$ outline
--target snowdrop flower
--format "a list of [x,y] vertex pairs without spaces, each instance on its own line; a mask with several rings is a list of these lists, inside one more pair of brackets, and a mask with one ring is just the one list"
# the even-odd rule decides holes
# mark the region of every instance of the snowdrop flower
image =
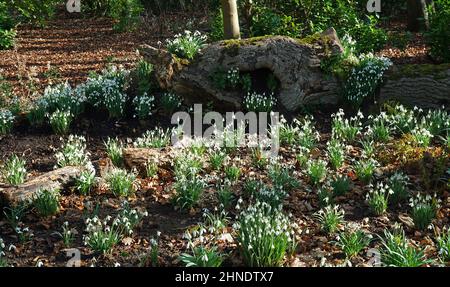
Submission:
[[5,134],[6,134],[12,129],[15,118],[12,113],[11,111],[7,110],[0,109],[0,135]]
[[267,95],[265,93],[261,94],[259,94],[255,92],[251,93],[249,92],[245,98],[244,97],[244,102],[243,104],[245,108],[249,111],[256,112],[272,112],[272,107],[276,104],[276,100],[273,93],[271,93]]
[[133,100],[133,104],[135,108],[135,110],[137,114],[134,115],[134,117],[139,117],[140,119],[144,119],[147,118],[152,115],[152,111],[154,107],[154,102],[155,98],[153,96],[149,96],[146,92],[142,95],[134,98]]
[[167,39],[166,43],[168,51],[180,57],[189,59],[193,59],[196,54],[202,49],[207,39],[206,35],[202,35],[198,30],[193,33],[187,30],[182,34],[178,34],[172,39]]

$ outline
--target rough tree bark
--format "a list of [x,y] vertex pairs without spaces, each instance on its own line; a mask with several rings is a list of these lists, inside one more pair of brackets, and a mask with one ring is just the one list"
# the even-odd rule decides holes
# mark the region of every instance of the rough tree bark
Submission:
[[383,85],[380,90],[379,100],[381,103],[392,100],[402,103],[409,106],[416,106],[426,108],[441,108],[443,105],[446,109],[450,109],[450,64],[442,64],[440,65],[406,65],[398,67],[393,67],[387,74]]
[[69,166],[46,173],[28,181],[25,183],[17,187],[12,186],[0,185],[0,202],[4,205],[16,206],[21,203],[31,202],[38,192],[44,189],[51,190],[62,190],[74,184],[76,179],[79,177],[84,169],[83,167],[75,167]]
[[224,35],[225,39],[239,39],[240,37],[240,29],[238,12],[237,5],[237,1],[235,0],[221,0],[223,14],[224,26]]

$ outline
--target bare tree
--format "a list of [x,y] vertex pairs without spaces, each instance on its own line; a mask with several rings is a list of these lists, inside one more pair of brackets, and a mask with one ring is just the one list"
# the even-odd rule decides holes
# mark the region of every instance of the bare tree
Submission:
[[238,13],[237,2],[236,0],[221,0],[223,14],[224,24],[224,35],[225,39],[239,39],[240,37],[240,30]]

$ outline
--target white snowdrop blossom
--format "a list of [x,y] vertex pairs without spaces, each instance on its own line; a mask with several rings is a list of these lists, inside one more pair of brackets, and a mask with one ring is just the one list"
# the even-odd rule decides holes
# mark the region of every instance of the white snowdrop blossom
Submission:
[[411,134],[413,138],[414,143],[422,147],[428,147],[430,144],[433,137],[433,134],[427,129],[423,127],[415,127],[411,132]]
[[133,144],[135,147],[142,148],[160,148],[168,146],[170,143],[172,134],[174,130],[173,129],[169,129],[165,130],[159,127],[156,128],[143,134],[143,136],[136,139]]
[[427,114],[422,118],[422,125],[434,136],[445,135],[445,131],[447,134],[450,129],[450,116],[449,112],[445,108],[443,105],[440,109],[436,109],[428,110]]
[[0,135],[4,135],[9,133],[12,129],[14,123],[15,117],[10,110],[0,110]]
[[393,64],[391,60],[387,58],[374,56],[371,52],[367,54],[362,54],[359,58],[359,63],[356,67],[352,69],[348,78],[344,85],[343,90],[344,98],[354,105],[356,107],[360,106],[365,98],[374,94],[377,87],[381,81],[384,74],[389,68]]
[[187,30],[183,32],[185,33],[175,35],[174,39],[166,39],[166,45],[169,52],[181,58],[192,60],[199,51],[203,48],[205,44],[207,39],[207,35],[202,35],[198,30],[193,33]]
[[119,118],[123,116],[125,110],[125,106],[128,100],[128,97],[125,91],[127,87],[127,79],[130,73],[129,71],[122,68],[122,67],[111,66],[106,69],[104,69],[100,75],[94,75],[88,78],[84,84],[78,86],[75,92],[78,98],[83,98],[93,106],[96,107],[103,107],[107,109],[111,118]]
[[76,94],[76,90],[74,91],[68,82],[66,82],[52,86],[48,86],[45,88],[43,96],[36,102],[36,106],[40,107],[46,110],[49,114],[56,112],[57,110],[66,112],[70,112],[71,114],[76,115],[80,114],[83,110],[86,99],[85,95],[80,95]]
[[276,104],[276,100],[273,93],[266,95],[266,93],[260,94],[259,94],[255,92],[251,93],[250,92],[245,96],[243,104],[244,108],[248,111],[255,112],[271,112],[273,108]]
[[109,251],[126,236],[131,236],[133,233],[133,229],[141,222],[143,217],[148,213],[129,208],[128,202],[124,202],[122,205],[122,210],[114,219],[108,215],[103,221],[96,216],[91,218],[87,218],[85,222],[86,226],[84,240],[84,244],[96,251],[105,253]]
[[0,238],[0,260],[2,256],[5,256],[4,249],[5,251],[5,246],[4,242],[2,238]]
[[70,135],[66,143],[61,147],[60,151],[55,154],[57,161],[58,166],[62,167],[67,166],[87,166],[89,163],[89,154],[86,150],[86,139],[82,136]]
[[389,201],[389,198],[395,193],[389,185],[385,183],[379,182],[374,189],[372,185],[369,185],[369,191],[366,195],[366,200],[369,205],[376,215],[381,215],[387,210],[387,206]]
[[21,184],[25,181],[27,174],[26,168],[25,167],[26,163],[24,159],[20,158],[16,155],[13,155],[4,163],[3,170],[2,169],[4,179],[10,184],[16,186]]
[[240,82],[240,72],[239,68],[230,68],[232,69],[228,70],[226,78],[226,82],[232,87],[234,88],[238,86]]
[[395,126],[398,133],[407,133],[411,131],[416,125],[417,127],[417,119],[414,110],[416,109],[412,110],[408,109],[402,105],[396,105],[394,111],[391,115],[390,119],[391,121]]
[[48,116],[50,123],[53,129],[56,134],[65,134],[67,133],[74,116],[70,110],[65,111],[57,109],[55,112]]
[[332,137],[336,139],[341,139],[347,141],[351,141],[355,140],[358,135],[360,135],[363,127],[362,123],[364,116],[359,110],[356,116],[348,118],[346,118],[343,109],[340,109],[336,114],[332,114]]
[[146,119],[150,116],[152,115],[152,111],[154,107],[154,97],[150,96],[146,93],[143,94],[143,95],[135,97],[133,100],[133,103],[136,113],[134,116],[139,118],[140,119]]
[[291,250],[296,246],[294,232],[298,227],[291,219],[282,212],[281,207],[274,208],[263,202],[257,201],[255,204],[250,206],[240,214],[239,219],[234,226],[238,234],[237,239],[242,249],[244,258],[248,266],[258,267],[267,266],[280,266],[286,253]]
[[430,228],[433,219],[435,218],[440,207],[441,201],[435,193],[434,197],[429,194],[423,195],[419,193],[414,197],[410,198],[411,216],[415,225],[418,229],[423,230]]

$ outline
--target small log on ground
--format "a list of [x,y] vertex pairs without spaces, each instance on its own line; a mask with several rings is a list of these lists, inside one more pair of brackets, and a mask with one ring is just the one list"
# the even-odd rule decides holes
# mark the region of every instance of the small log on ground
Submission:
[[22,203],[27,203],[33,200],[37,193],[43,189],[52,190],[58,189],[62,191],[64,189],[74,185],[75,181],[81,174],[85,167],[68,166],[48,172],[30,180],[17,187],[4,185],[0,186],[0,202],[4,205],[15,206]]
[[141,174],[146,174],[146,168],[149,163],[156,163],[159,169],[171,170],[171,164],[175,156],[175,151],[171,148],[161,148],[163,149],[155,148],[125,148],[122,153],[125,165],[129,169],[136,169]]

